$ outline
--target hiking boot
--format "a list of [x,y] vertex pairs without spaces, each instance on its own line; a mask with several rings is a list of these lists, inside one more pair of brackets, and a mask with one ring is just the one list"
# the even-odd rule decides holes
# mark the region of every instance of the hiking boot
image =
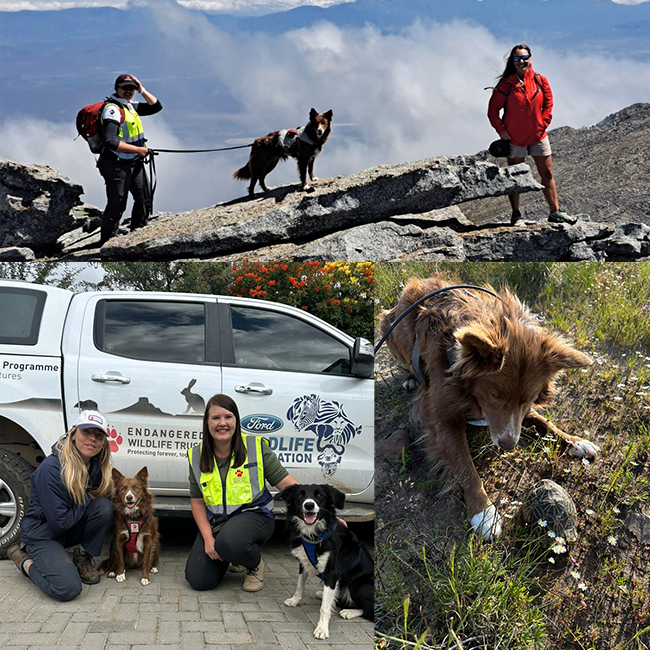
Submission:
[[8,559],[12,560],[17,567],[24,575],[28,575],[23,568],[23,564],[25,560],[29,559],[27,553],[22,550],[20,546],[20,542],[15,542],[8,546],[6,550],[6,554]]
[[264,575],[265,564],[262,559],[258,565],[258,566],[252,569],[246,569],[246,577],[245,577],[242,589],[248,592],[256,592],[262,589],[264,585],[263,579]]
[[230,572],[237,573],[242,573],[247,570],[245,566],[236,564],[230,564],[229,569]]
[[512,212],[510,223],[511,226],[522,226],[526,225],[524,220],[523,219],[520,211],[517,210]]
[[575,224],[578,219],[576,216],[569,215],[561,210],[557,210],[550,213],[548,218],[549,222],[556,223],[560,223]]
[[100,583],[100,576],[93,559],[87,552],[79,547],[76,547],[73,553],[73,561],[79,573],[82,582],[90,585]]

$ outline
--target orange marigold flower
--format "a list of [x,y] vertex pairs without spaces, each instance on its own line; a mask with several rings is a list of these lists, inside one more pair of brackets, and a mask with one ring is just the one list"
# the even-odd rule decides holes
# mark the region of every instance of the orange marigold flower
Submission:
[[271,286],[275,286],[276,282],[276,280],[270,280],[269,282],[268,280],[268,285]]
[[281,268],[282,271],[287,271],[288,267],[288,265],[284,264],[282,264],[280,268]]

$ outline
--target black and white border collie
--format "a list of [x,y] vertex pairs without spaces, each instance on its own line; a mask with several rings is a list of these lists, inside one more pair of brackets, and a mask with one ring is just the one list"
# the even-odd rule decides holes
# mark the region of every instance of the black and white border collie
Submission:
[[300,562],[298,581],[294,595],[284,601],[285,606],[294,607],[300,603],[308,574],[319,577],[323,583],[322,599],[319,622],[313,633],[317,639],[329,638],[329,623],[333,605],[340,607],[339,615],[346,620],[362,616],[370,621],[374,620],[374,563],[368,551],[359,542],[355,534],[336,517],[336,509],[343,509],[346,495],[329,485],[308,485],[296,484],[285,489],[275,497],[287,501],[287,522],[295,535],[292,541],[292,553]]

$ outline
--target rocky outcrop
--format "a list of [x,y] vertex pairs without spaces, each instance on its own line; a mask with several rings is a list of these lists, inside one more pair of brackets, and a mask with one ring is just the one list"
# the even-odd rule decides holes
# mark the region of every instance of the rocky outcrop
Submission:
[[26,247],[38,252],[51,251],[58,237],[77,227],[76,216],[71,209],[81,204],[80,197],[83,192],[82,186],[70,182],[57,171],[46,166],[18,164],[0,157],[0,247]]
[[[47,167],[18,165],[0,158],[0,259],[60,258],[71,260],[143,260],[196,259],[216,260],[293,258],[304,260],[325,259],[389,261],[408,259],[475,261],[490,260],[563,261],[592,260],[641,260],[650,257],[650,208],[646,187],[650,179],[637,144],[645,141],[650,105],[642,104],[629,107],[589,129],[557,129],[552,135],[560,154],[555,161],[556,170],[566,168],[559,186],[569,181],[571,190],[560,197],[580,196],[585,209],[575,225],[546,223],[547,206],[528,165],[499,166],[485,152],[472,156],[443,157],[373,168],[353,175],[317,181],[311,193],[301,192],[296,185],[278,187],[265,194],[178,214],[156,214],[147,226],[130,234],[124,223],[119,234],[99,249],[100,210],[80,203],[81,188]],[[507,200],[496,198],[514,192],[523,194],[525,225],[505,225]],[[596,171],[611,164],[618,172],[610,176]],[[606,197],[619,196],[614,203]],[[575,158],[580,164],[568,164]],[[626,206],[622,213],[618,202]]]

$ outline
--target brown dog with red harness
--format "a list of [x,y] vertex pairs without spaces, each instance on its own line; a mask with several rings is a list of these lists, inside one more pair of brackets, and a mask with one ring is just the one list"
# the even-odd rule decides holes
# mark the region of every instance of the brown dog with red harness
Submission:
[[116,469],[112,469],[114,489],[112,501],[115,511],[115,522],[111,541],[109,558],[100,564],[100,572],[108,575],[109,578],[115,577],[117,582],[124,582],[126,578],[126,569],[135,568],[142,568],[141,584],[146,585],[150,584],[149,573],[158,573],[157,565],[160,553],[160,541],[157,518],[153,515],[153,497],[148,490],[148,470],[145,465],[133,478],[127,478]]

